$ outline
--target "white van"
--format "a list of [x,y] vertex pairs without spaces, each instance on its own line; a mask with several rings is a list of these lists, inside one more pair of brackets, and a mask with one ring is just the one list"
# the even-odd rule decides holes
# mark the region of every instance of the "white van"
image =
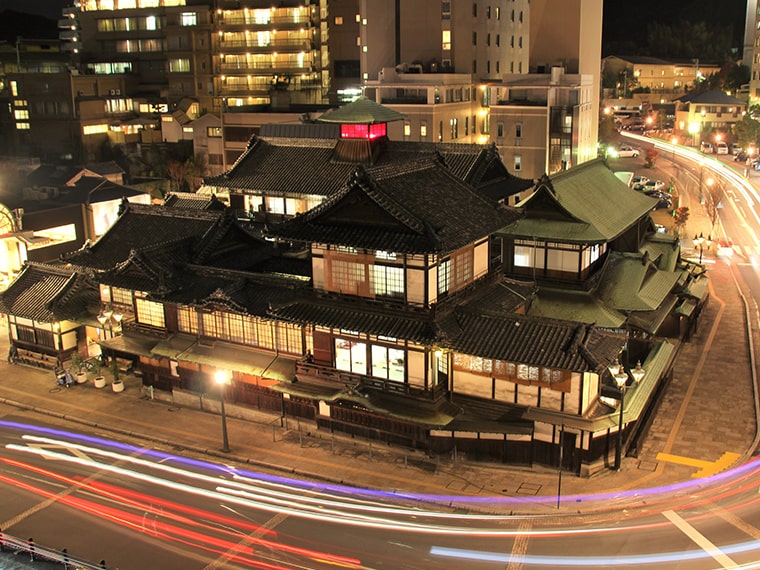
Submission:
[[708,154],[712,154],[714,151],[713,145],[709,142],[705,141],[702,141],[700,145],[700,151],[703,153]]
[[729,148],[726,142],[721,141],[716,143],[715,148],[716,150],[716,154],[721,155],[728,155],[729,153]]

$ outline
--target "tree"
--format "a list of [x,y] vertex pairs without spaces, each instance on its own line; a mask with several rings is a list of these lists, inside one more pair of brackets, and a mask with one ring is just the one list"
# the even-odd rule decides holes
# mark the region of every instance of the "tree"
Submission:
[[751,105],[745,115],[734,125],[733,130],[739,145],[745,148],[752,146],[757,146],[760,141],[760,105]]
[[657,159],[659,155],[659,151],[658,151],[652,147],[647,151],[645,159],[645,166],[648,168],[653,168]]
[[680,237],[681,233],[689,218],[689,208],[684,206],[685,207],[680,207],[675,210],[673,215],[675,232],[676,237]]
[[174,192],[180,192],[184,190],[186,174],[186,167],[183,163],[173,160],[167,160],[166,165],[166,169],[167,175],[170,181],[170,190]]

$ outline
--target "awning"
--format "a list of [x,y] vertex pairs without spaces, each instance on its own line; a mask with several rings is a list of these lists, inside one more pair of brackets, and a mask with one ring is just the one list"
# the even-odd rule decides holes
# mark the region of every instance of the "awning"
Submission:
[[127,334],[123,334],[109,339],[100,340],[99,343],[102,348],[117,352],[121,352],[135,355],[153,357],[152,350],[157,343],[156,339],[141,337],[131,336]]
[[189,335],[178,335],[160,343],[153,348],[153,354],[168,357],[178,361],[192,362],[272,379],[280,381],[291,381],[295,376],[296,359],[259,351],[255,349],[225,342],[217,341],[207,344],[200,343],[197,338]]

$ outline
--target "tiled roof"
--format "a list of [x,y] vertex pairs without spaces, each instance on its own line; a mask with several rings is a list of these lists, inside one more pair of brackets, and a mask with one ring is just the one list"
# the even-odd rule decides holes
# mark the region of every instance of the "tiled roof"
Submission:
[[68,319],[74,319],[84,314],[89,303],[97,300],[97,291],[88,281],[86,275],[76,273],[74,269],[30,262],[26,264],[18,276],[0,296],[0,305],[2,312],[31,320],[48,323]]
[[343,245],[358,248],[410,253],[429,253],[446,254],[490,235],[519,216],[519,211],[498,205],[456,177],[438,160],[418,160],[367,169],[358,166],[348,185],[317,207],[271,229],[272,234],[283,239],[299,242]]
[[404,115],[388,107],[381,105],[366,97],[363,96],[350,103],[335,109],[330,110],[319,117],[316,121],[328,123],[353,124],[367,124],[386,123],[405,119]]
[[538,183],[536,191],[517,205],[525,209],[525,215],[499,233],[509,236],[553,241],[579,243],[595,243],[608,242],[620,235],[650,212],[656,204],[656,200],[632,189],[614,175],[601,158],[583,164],[557,174],[552,178],[545,177]]
[[617,328],[623,326],[626,320],[625,314],[614,309],[606,304],[593,293],[585,291],[570,291],[562,289],[551,289],[542,287],[531,303],[528,314],[532,316],[550,318],[573,322],[592,324],[602,327],[611,328]]
[[733,97],[720,90],[710,90],[701,93],[693,92],[689,92],[675,100],[685,103],[721,105],[744,106],[748,103],[747,102]]
[[494,145],[389,141],[384,138],[371,141],[306,138],[281,138],[254,136],[245,151],[229,171],[203,180],[205,185],[220,188],[228,188],[237,192],[276,195],[328,196],[342,188],[357,163],[368,165],[381,166],[439,155],[454,175],[478,188],[490,198],[498,201],[531,187],[535,182],[510,175],[502,162]]
[[251,264],[261,260],[261,255],[256,246],[264,243],[241,229],[232,218],[229,211],[215,211],[172,208],[134,204],[127,204],[124,211],[110,229],[92,245],[87,244],[79,250],[64,256],[64,260],[70,263],[101,270],[108,270],[128,260],[135,251],[152,251],[154,258],[161,249],[167,264],[175,258],[175,266],[191,261],[208,265],[224,267],[238,267],[242,264]]
[[344,184],[353,167],[350,163],[332,161],[336,141],[323,139],[266,139],[254,137],[245,152],[236,162],[232,169],[220,175],[205,179],[203,184],[223,188],[230,188],[240,192],[253,191],[269,195],[298,195],[327,196],[333,193]]
[[681,271],[674,272],[658,270],[655,264],[649,260],[648,255],[630,254],[615,252],[610,252],[604,268],[604,273],[599,283],[598,292],[599,298],[613,309],[624,312],[655,310],[663,303],[667,296],[673,292],[681,276]]
[[625,342],[625,334],[602,330],[590,325],[518,315],[504,315],[497,317],[467,313],[458,311],[449,318],[455,318],[462,332],[458,337],[446,340],[446,347],[463,354],[578,372],[593,371],[612,362]]
[[199,194],[191,192],[174,192],[167,195],[164,200],[164,205],[168,207],[184,209],[215,210],[222,210],[227,207],[213,194],[209,195],[205,194]]
[[293,301],[296,290],[305,287],[307,282],[265,275],[217,270],[193,266],[189,266],[175,279],[181,286],[168,291],[152,294],[152,299],[175,304],[204,308],[222,307],[232,312],[268,318],[270,306],[283,305]]

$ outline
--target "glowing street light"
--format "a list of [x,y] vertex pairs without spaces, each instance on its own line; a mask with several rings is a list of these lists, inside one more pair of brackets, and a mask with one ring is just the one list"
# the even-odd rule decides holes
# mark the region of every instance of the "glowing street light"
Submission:
[[229,446],[224,397],[224,392],[226,387],[231,381],[229,372],[222,370],[218,370],[215,374],[215,382],[220,386],[220,400],[222,424],[223,447],[222,452],[227,453],[230,451]]

